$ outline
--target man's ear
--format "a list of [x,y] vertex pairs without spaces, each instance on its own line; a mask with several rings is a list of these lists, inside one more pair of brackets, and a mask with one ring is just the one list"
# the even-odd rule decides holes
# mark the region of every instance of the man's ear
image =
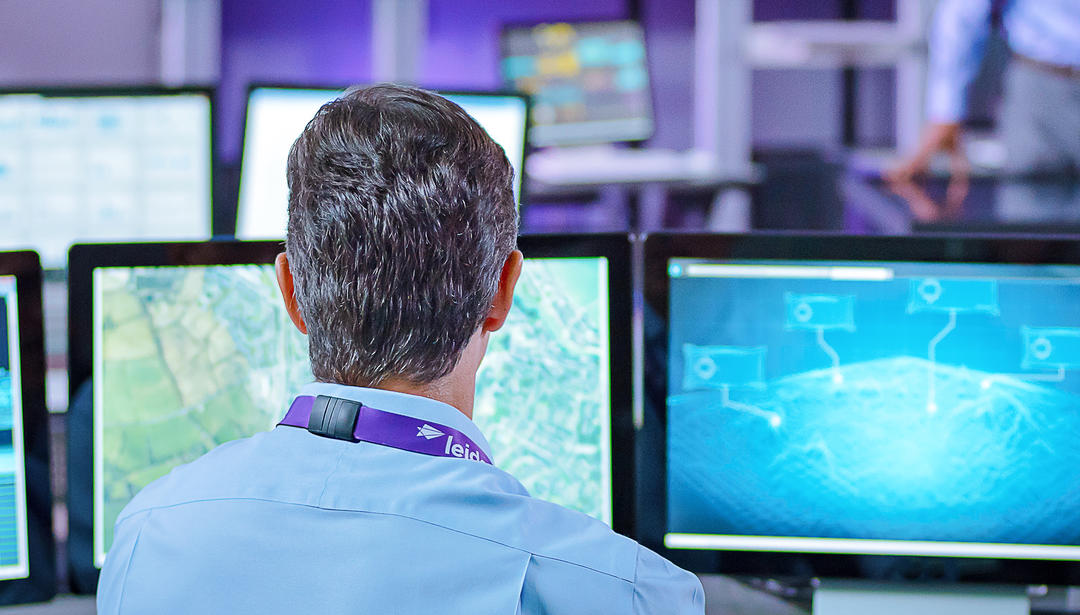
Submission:
[[307,335],[307,328],[295,296],[294,287],[294,281],[286,254],[281,253],[277,255],[275,262],[275,270],[278,283],[284,302],[286,310],[291,319],[294,324],[303,334]]
[[513,250],[507,258],[501,271],[499,285],[488,314],[482,326],[483,332],[494,332],[501,328],[505,322],[512,306],[514,291],[522,270],[523,256],[519,250]]

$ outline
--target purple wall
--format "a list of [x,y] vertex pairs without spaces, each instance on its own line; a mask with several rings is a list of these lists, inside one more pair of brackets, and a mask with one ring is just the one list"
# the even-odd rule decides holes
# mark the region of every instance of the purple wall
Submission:
[[[340,85],[371,81],[371,0],[222,0],[222,69],[218,106],[218,137],[223,160],[234,161],[238,158],[246,86],[251,81]],[[498,35],[500,24],[551,20],[615,19],[628,17],[626,0],[521,0],[507,3],[487,0],[430,0],[429,33],[421,68],[421,85],[446,89],[494,89],[500,87],[498,72]],[[753,134],[755,143],[764,146],[830,147],[839,143],[841,122],[839,114],[840,80],[838,71],[791,71],[756,71],[753,80]],[[659,147],[684,148],[691,144],[694,0],[639,0],[649,48],[657,128],[653,143]],[[891,120],[891,93],[888,76],[875,75],[862,89],[860,126],[876,143],[886,139]],[[759,20],[837,18],[844,0],[755,0],[754,15]],[[863,18],[888,19],[895,14],[895,0],[859,0],[857,8]]]
[[[270,82],[335,85],[371,81],[371,0],[310,0],[302,3],[294,0],[224,0],[222,8],[222,68],[218,108],[218,131],[221,156],[227,161],[235,161],[239,155],[243,110],[248,82]],[[421,68],[422,86],[449,89],[495,89],[500,87],[498,72],[498,36],[500,24],[561,19],[614,19],[626,17],[624,0],[546,0],[542,2],[491,2],[487,0],[434,0],[430,3],[429,34]]]
[[658,147],[681,149],[691,146],[693,140],[692,127],[693,107],[694,43],[692,34],[694,26],[694,0],[667,0],[661,1],[643,2],[642,19],[645,30],[651,82],[655,107],[654,111],[656,131],[650,143]]
[[223,0],[222,5],[222,66],[218,105],[218,138],[222,159],[233,162],[238,159],[247,84],[254,82],[313,84],[343,84],[369,80],[371,71],[370,42],[371,20],[370,0],[309,0],[301,2],[294,0]]

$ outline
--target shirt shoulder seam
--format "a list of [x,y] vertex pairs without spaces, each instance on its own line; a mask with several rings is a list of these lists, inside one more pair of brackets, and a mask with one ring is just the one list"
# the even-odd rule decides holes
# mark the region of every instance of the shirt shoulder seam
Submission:
[[335,508],[321,505],[253,497],[220,497],[216,498],[203,498],[142,508],[118,519],[117,524],[144,512],[175,508],[197,503],[231,501],[249,501],[262,502],[316,509],[361,513],[406,519],[439,528],[447,531],[500,545],[524,553],[528,553],[530,556],[563,563],[581,568],[616,579],[636,586],[637,566],[640,554],[640,544],[635,551],[635,578],[631,579],[578,562],[543,554],[505,543],[495,539],[450,527],[431,521],[396,513],[373,511],[351,508]]
[[333,469],[327,474],[317,500],[320,507],[329,484],[330,480],[334,474],[336,474],[340,466],[345,453],[343,448],[339,453]]
[[119,595],[117,603],[117,613],[123,613],[123,602],[126,595],[125,589],[127,580],[131,569],[135,553],[143,530],[148,520],[153,513],[153,509],[145,509],[146,514],[141,523],[131,548],[119,587]]

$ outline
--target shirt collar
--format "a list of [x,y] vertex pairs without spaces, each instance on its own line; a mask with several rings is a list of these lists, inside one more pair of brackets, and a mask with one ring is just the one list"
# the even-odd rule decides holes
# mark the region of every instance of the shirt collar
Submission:
[[493,459],[490,445],[476,424],[456,408],[445,403],[426,397],[379,389],[318,382],[305,385],[299,392],[299,396],[327,396],[350,400],[380,410],[440,424],[456,429],[466,435],[482,449],[489,459]]

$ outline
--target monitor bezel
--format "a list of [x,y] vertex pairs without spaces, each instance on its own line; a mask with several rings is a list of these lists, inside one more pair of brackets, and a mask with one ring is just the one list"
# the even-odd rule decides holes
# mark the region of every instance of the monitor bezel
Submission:
[[[254,92],[260,89],[283,90],[319,90],[336,91],[341,93],[353,87],[362,87],[369,84],[349,84],[345,85],[268,82],[250,82],[245,91],[244,110],[240,130],[240,151],[235,195],[236,210],[230,235],[235,238],[240,221],[245,158],[247,153],[246,141],[251,99]],[[510,97],[523,101],[525,106],[525,120],[522,138],[523,148],[519,167],[520,171],[515,178],[518,191],[518,208],[523,209],[526,199],[525,163],[530,151],[529,143],[532,107],[532,100],[528,95],[511,90],[448,90],[438,89],[433,91],[440,95],[463,95]]]
[[176,87],[141,85],[88,85],[71,87],[61,86],[17,86],[0,88],[0,97],[12,95],[35,95],[47,98],[68,98],[73,99],[119,97],[157,97],[191,95],[198,95],[207,98],[209,113],[207,118],[208,124],[208,182],[206,200],[208,209],[207,214],[206,240],[216,235],[214,226],[215,212],[215,184],[218,165],[216,142],[217,130],[215,108],[217,89],[209,86],[180,86]]
[[28,577],[0,582],[0,604],[8,605],[49,600],[57,594],[56,559],[52,520],[53,508],[51,484],[49,415],[46,407],[44,325],[42,301],[42,271],[38,254],[32,251],[0,252],[0,275],[14,276],[16,280],[21,383],[26,504],[28,573]]
[[[522,235],[517,244],[527,258],[562,257],[604,257],[608,260],[609,284],[608,291],[611,406],[610,413],[612,513],[613,528],[624,535],[633,536],[635,531],[634,465],[631,357],[632,304],[631,299],[631,242],[626,234],[580,234],[576,235]],[[281,241],[253,241],[215,240],[207,242],[108,244],[76,244],[69,253],[69,383],[71,399],[75,399],[83,383],[92,382],[93,356],[93,270],[99,267],[240,264],[271,264],[284,247]],[[83,491],[93,492],[93,409],[91,404],[68,419],[79,429],[69,427],[69,483],[79,483]],[[95,564],[92,521],[88,527],[72,521],[71,534],[90,532],[69,544],[69,559],[74,590],[81,593],[93,593],[99,572]],[[93,501],[91,497],[70,504],[79,519],[93,519]]]
[[[595,140],[591,139],[569,140],[546,144],[533,144],[527,140],[526,145],[535,148],[546,147],[557,148],[620,143],[634,145],[644,144],[655,136],[657,128],[656,108],[657,104],[648,38],[648,31],[642,21],[628,17],[613,19],[595,19],[581,18],[558,20],[524,21],[509,21],[501,22],[499,28],[499,64],[507,57],[507,38],[509,31],[533,28],[538,26],[562,23],[574,25],[633,23],[641,30],[645,51],[645,63],[649,81],[648,85],[649,117],[651,128],[648,134],[638,138],[611,140]],[[512,92],[516,92],[525,96],[529,95],[514,89],[512,84],[504,77],[500,66],[498,71],[499,79],[503,87]],[[529,131],[533,129],[531,110],[527,124]]]
[[682,566],[699,573],[716,573],[784,579],[794,583],[808,583],[814,578],[828,578],[919,581],[932,582],[952,581],[1022,584],[1076,584],[1080,579],[1080,561],[1054,561],[1011,559],[843,554],[755,551],[670,549],[664,546],[667,509],[666,419],[669,285],[667,266],[670,258],[735,259],[801,261],[898,262],[1080,265],[1080,236],[983,236],[937,235],[894,237],[853,236],[836,233],[770,233],[738,234],[662,233],[647,236],[644,248],[645,355],[653,361],[655,375],[644,380],[645,425],[638,439],[650,443],[637,454],[654,460],[652,471],[640,478],[638,493],[652,496],[648,503],[639,499],[639,540]]

